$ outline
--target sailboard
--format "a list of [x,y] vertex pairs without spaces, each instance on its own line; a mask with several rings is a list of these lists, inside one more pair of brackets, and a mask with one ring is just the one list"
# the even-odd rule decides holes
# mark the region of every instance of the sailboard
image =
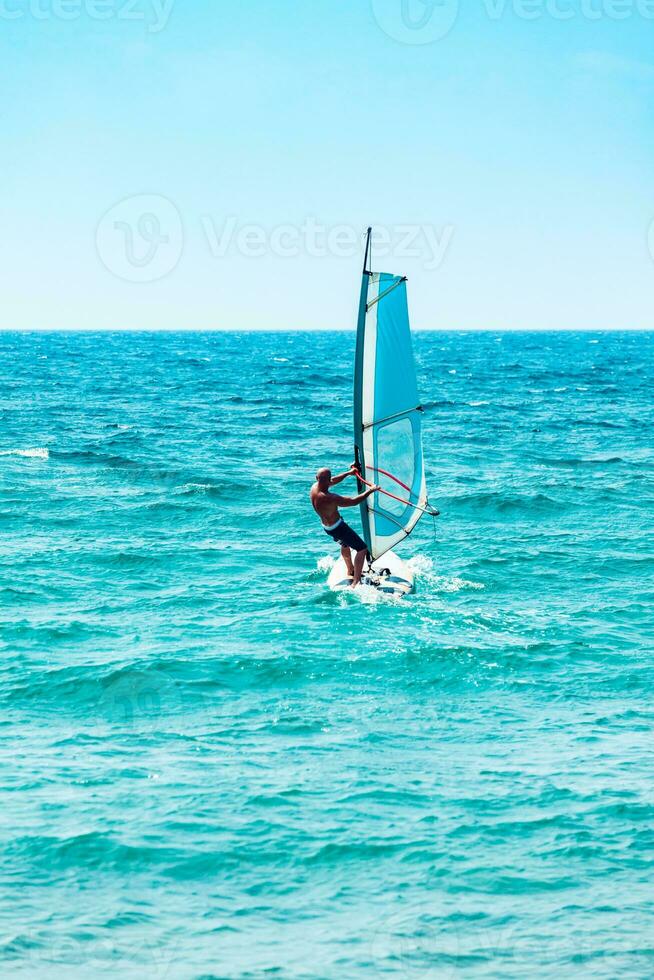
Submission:
[[[375,272],[370,269],[372,228],[367,233],[357,326],[353,399],[355,462],[357,467],[359,492],[374,484],[381,488],[360,504],[362,530],[369,554],[369,561],[362,581],[388,592],[403,594],[414,589],[413,574],[392,549],[409,536],[424,513],[437,516],[438,511],[430,507],[427,494],[422,437],[423,412],[418,393],[409,317],[405,276]],[[347,583],[340,575],[346,571],[335,567],[330,576],[331,587],[344,587]]]

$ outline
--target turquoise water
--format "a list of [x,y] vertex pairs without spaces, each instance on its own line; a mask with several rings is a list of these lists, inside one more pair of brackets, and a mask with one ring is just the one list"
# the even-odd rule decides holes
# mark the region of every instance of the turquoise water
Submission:
[[654,531],[654,363],[651,334],[418,334],[416,342],[431,500],[443,512],[435,527],[426,518],[402,549],[417,571],[418,594],[405,601],[374,601],[328,592],[325,582],[334,551],[309,508],[307,493],[317,465],[345,468],[351,461],[350,398],[354,334],[0,335],[0,549],[1,643],[0,974],[33,977],[280,978],[653,976],[654,796],[652,786]]

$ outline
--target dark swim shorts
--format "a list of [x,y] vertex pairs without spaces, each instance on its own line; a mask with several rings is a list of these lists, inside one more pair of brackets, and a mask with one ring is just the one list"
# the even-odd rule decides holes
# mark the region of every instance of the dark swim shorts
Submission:
[[335,528],[329,530],[323,526],[323,528],[328,535],[339,544],[347,546],[356,551],[366,550],[367,546],[361,538],[342,518],[340,522]]

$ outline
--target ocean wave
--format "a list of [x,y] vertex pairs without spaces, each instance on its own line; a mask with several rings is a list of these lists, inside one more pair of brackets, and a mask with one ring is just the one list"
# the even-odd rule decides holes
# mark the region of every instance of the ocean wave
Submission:
[[[575,427],[580,428],[597,429],[618,430],[622,430],[627,427],[627,423],[623,421],[618,422],[599,418],[592,418],[590,419],[577,419],[574,423]],[[569,428],[569,422],[561,422],[559,427],[567,431]],[[628,424],[634,424],[632,421]]]
[[414,573],[418,582],[424,583],[423,588],[427,587],[435,592],[444,593],[454,593],[465,590],[482,590],[486,586],[482,583],[476,582],[456,576],[446,576],[435,572],[433,559],[423,554],[416,554],[407,560],[407,564]]
[[15,456],[24,458],[44,460],[48,460],[50,453],[49,449],[45,447],[38,447],[36,448],[21,449],[17,448],[1,451],[0,452],[0,456]]
[[174,492],[180,495],[191,496],[199,495],[212,496],[219,496],[224,488],[220,485],[215,483],[196,483],[190,482],[174,488]]
[[220,481],[208,476],[195,474],[191,471],[179,468],[170,468],[164,467],[150,460],[141,460],[119,454],[107,454],[94,449],[53,451],[52,456],[58,460],[92,466],[105,467],[111,470],[128,471],[131,479],[153,480],[163,483],[173,484],[173,492],[186,493],[204,492],[215,495],[224,490],[233,495],[246,492],[251,488],[251,484],[231,475]]
[[[42,602],[44,599],[44,592],[38,592],[25,587],[5,586],[0,587],[0,596],[8,597],[8,601],[17,602]],[[0,625],[0,636],[2,628]]]
[[82,727],[81,734],[96,726],[112,726],[143,731],[158,727],[187,709],[201,710],[207,690],[217,691],[224,686],[218,678],[211,678],[211,684],[207,684],[206,670],[190,671],[183,669],[181,661],[176,670],[171,664],[167,670],[155,665],[108,666],[100,664],[75,666],[52,669],[33,669],[27,678],[23,672],[13,679],[3,696],[8,703],[40,705],[43,710],[52,705],[57,711],[71,712],[78,716]]
[[34,623],[25,619],[14,619],[0,625],[0,637],[4,642],[14,644],[24,644],[29,647],[44,648],[61,644],[78,644],[83,643],[90,639],[98,640],[100,636],[110,634],[110,628],[97,624],[93,624],[80,620],[70,620],[59,623]]
[[469,580],[458,577],[434,576],[430,580],[434,588],[438,592],[453,593],[465,590],[481,590],[485,588],[485,584]]
[[567,467],[592,467],[600,465],[610,465],[619,464],[627,462],[623,457],[609,454],[604,456],[584,457],[554,457],[535,455],[532,458],[536,461],[550,466]]
[[111,468],[123,468],[136,469],[143,468],[144,464],[135,459],[117,454],[107,454],[94,449],[84,449],[62,450],[53,451],[52,455],[57,459],[66,462],[105,466]]
[[436,408],[453,407],[457,403],[450,399],[442,398],[437,400],[430,400],[424,401],[422,406],[425,411],[432,410]]
[[210,357],[198,357],[186,356],[183,354],[179,354],[177,364],[180,366],[200,367],[205,368],[210,363],[211,359]]
[[397,854],[405,849],[407,845],[403,842],[375,842],[370,839],[348,842],[329,842],[322,845],[316,850],[304,858],[304,862],[308,865],[319,863],[327,865],[366,861],[374,861]]
[[96,830],[67,837],[40,836],[18,837],[7,847],[6,857],[7,863],[20,862],[29,864],[32,874],[38,877],[43,874],[50,881],[53,874],[64,874],[77,870],[97,871],[101,869],[112,870],[123,873],[155,865],[162,866],[179,857],[179,853],[164,846],[131,845],[120,842],[108,834]]
[[481,511],[495,511],[499,513],[524,512],[542,512],[554,510],[559,512],[565,508],[564,504],[542,492],[521,495],[509,494],[499,491],[490,491],[445,498],[442,509],[467,509]]

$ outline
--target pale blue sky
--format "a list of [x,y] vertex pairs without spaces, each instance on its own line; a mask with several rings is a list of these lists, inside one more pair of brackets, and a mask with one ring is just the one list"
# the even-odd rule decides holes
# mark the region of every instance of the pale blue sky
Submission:
[[413,323],[419,328],[654,328],[654,263],[647,242],[654,211],[654,0],[487,0],[425,4],[420,0],[313,0],[306,3],[183,0],[0,0],[2,328],[353,328],[361,260],[357,238],[370,222],[391,240],[375,267],[408,275]]

